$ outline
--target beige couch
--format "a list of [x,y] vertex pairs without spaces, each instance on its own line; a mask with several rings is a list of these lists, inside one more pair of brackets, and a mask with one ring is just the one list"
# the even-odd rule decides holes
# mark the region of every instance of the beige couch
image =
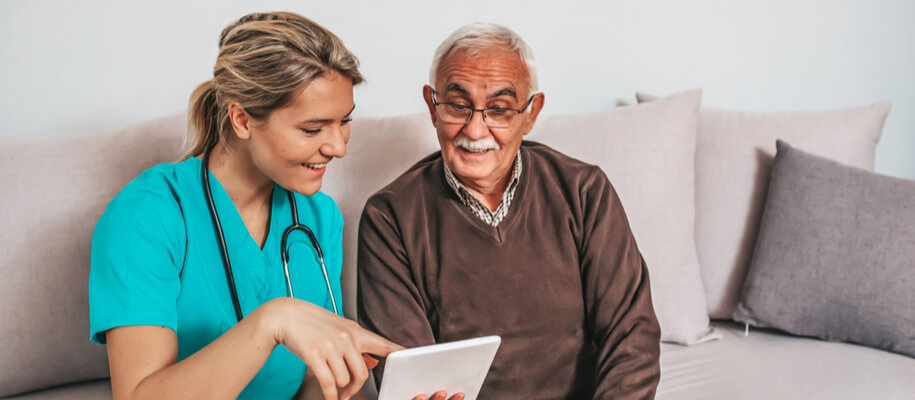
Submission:
[[[649,263],[655,303],[667,342],[662,344],[662,377],[657,399],[740,398],[915,399],[915,358],[850,344],[833,343],[753,328],[744,336],[744,326],[720,318],[729,316],[724,294],[746,272],[703,271],[716,257],[701,249],[720,249],[734,258],[753,241],[766,178],[777,133],[752,132],[753,137],[721,139],[731,150],[708,135],[722,124],[711,126],[717,116],[729,123],[767,120],[774,124],[799,124],[795,114],[785,122],[781,114],[711,114],[698,108],[700,93],[694,90],[665,101],[612,109],[587,115],[542,117],[528,139],[543,142],[603,168],[619,190],[641,249]],[[115,132],[60,138],[0,140],[0,187],[4,187],[0,274],[0,396],[25,399],[110,398],[105,348],[88,341],[87,284],[90,238],[95,224],[110,199],[145,168],[180,157],[186,125],[185,114],[178,113]],[[422,113],[388,118],[363,118],[355,120],[346,158],[330,163],[323,190],[336,199],[346,222],[344,233],[344,308],[348,316],[354,316],[355,282],[355,236],[361,209],[367,197],[438,146],[428,116]],[[872,169],[874,147],[888,107],[875,105],[858,113],[875,120],[862,135],[842,134],[840,138],[803,133],[809,126],[792,133],[806,146]],[[746,233],[709,243],[718,233],[710,222]],[[708,213],[725,212],[715,200],[737,207],[719,221],[706,221]],[[730,172],[750,175],[726,177],[713,163],[725,162]],[[710,187],[726,200],[706,199],[701,191]],[[810,113],[807,123],[831,116]]]

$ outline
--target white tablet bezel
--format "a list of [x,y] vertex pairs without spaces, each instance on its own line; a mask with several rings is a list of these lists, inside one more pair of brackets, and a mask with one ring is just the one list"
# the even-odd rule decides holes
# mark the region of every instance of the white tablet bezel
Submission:
[[463,392],[466,400],[475,400],[480,390],[501,342],[499,335],[482,337],[407,349],[393,352],[387,357],[378,400],[408,400],[419,394],[426,394],[431,396],[434,392],[442,390],[448,392],[449,397],[458,392]]

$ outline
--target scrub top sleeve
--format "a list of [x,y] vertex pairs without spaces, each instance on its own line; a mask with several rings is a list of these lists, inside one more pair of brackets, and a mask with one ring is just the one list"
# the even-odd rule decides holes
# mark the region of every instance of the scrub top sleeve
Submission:
[[177,299],[180,291],[179,266],[183,265],[186,239],[186,233],[180,209],[176,200],[152,192],[130,193],[128,188],[112,201],[95,228],[91,246],[89,286],[90,324],[90,340],[102,344],[106,343],[105,331],[116,327],[140,325],[162,326],[177,331]]

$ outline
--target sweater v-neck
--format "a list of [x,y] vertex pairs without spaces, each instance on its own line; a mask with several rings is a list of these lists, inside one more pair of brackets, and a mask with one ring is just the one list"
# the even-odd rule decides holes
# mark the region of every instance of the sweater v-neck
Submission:
[[525,167],[521,173],[512,204],[502,222],[496,226],[490,225],[474,214],[470,207],[464,204],[452,188],[448,185],[444,172],[444,161],[442,157],[438,159],[433,172],[439,177],[436,181],[440,189],[444,194],[447,201],[461,217],[465,222],[480,234],[500,246],[504,244],[513,231],[520,225],[520,221],[525,213],[528,206],[527,198],[532,174],[530,165],[529,154],[523,146],[520,150],[520,156]]

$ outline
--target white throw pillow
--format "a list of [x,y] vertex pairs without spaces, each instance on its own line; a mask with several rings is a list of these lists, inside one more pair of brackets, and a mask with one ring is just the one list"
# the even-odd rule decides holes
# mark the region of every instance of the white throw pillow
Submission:
[[590,114],[541,117],[526,139],[542,142],[568,155],[599,166],[608,176],[620,196],[638,245],[649,269],[653,302],[660,325],[663,341],[684,344],[693,344],[717,338],[710,328],[694,239],[694,159],[698,113],[702,90],[696,89],[670,96],[653,103],[614,108]]
[[[767,184],[774,159],[776,139],[782,139],[816,154],[855,167],[872,170],[875,151],[890,104],[882,102],[867,106],[827,111],[770,112],[766,113],[739,112],[708,108],[700,109],[695,163],[696,169],[696,243],[709,312],[712,318],[730,319],[737,305],[755,243],[767,190]],[[653,96],[637,93],[639,103],[651,101]]]

